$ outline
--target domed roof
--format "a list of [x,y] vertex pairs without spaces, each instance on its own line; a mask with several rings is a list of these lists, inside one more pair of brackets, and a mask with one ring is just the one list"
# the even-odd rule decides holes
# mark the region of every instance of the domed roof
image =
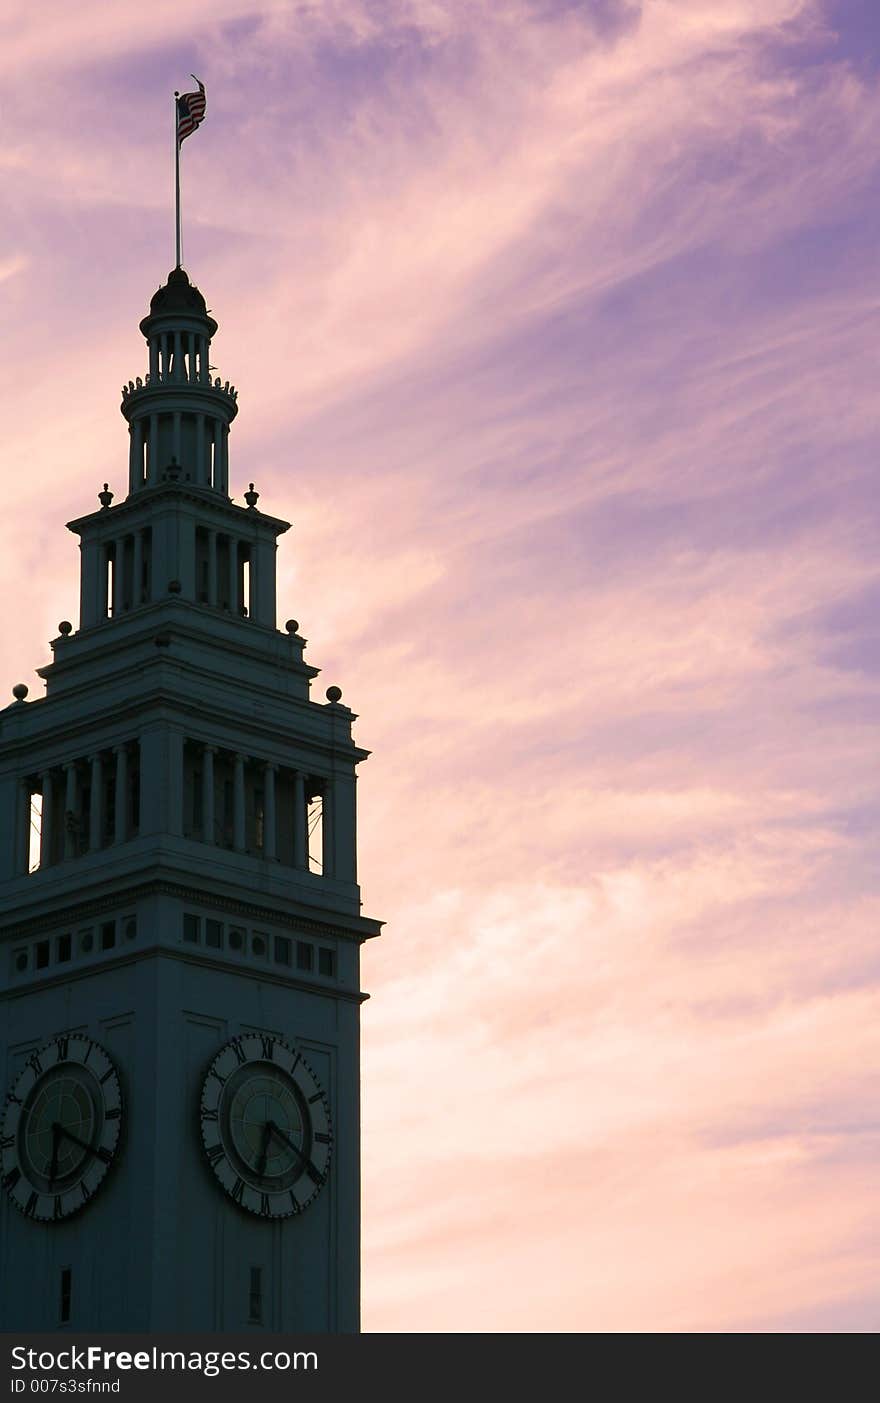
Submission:
[[180,267],[176,267],[169,275],[166,284],[158,289],[151,299],[150,308],[150,316],[179,312],[205,316],[207,312],[205,299],[197,287],[191,283],[185,271]]

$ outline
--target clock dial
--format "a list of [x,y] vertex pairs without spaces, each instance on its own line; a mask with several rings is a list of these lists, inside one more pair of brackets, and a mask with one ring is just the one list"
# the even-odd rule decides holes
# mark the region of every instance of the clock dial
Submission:
[[0,1137],[0,1181],[16,1206],[27,1216],[40,1221],[55,1221],[68,1217],[89,1202],[102,1183],[114,1159],[122,1129],[123,1101],[118,1072],[103,1047],[83,1035],[71,1034],[55,1038],[30,1056],[5,1099]]
[[200,1110],[202,1140],[207,1159],[222,1188],[244,1209],[264,1217],[286,1217],[306,1209],[324,1185],[329,1171],[332,1138],[328,1104],[323,1091],[305,1060],[282,1039],[249,1033],[226,1044],[214,1058],[203,1082]]

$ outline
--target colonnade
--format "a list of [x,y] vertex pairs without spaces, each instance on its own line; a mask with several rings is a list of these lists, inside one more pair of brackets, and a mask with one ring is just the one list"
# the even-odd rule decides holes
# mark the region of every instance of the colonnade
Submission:
[[[172,458],[182,471],[185,465],[193,469],[192,481],[198,485],[211,487],[228,496],[229,459],[228,454],[229,425],[216,416],[175,410],[140,415],[130,422],[129,491],[135,491],[144,486],[152,486],[159,483]],[[185,452],[184,420],[190,426],[194,421],[195,447],[191,464],[187,461],[190,457],[192,438],[188,437],[189,452]]]

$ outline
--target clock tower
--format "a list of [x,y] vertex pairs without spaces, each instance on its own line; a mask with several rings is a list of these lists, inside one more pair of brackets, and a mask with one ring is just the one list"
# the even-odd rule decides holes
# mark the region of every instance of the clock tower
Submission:
[[252,482],[240,506],[229,495],[229,432],[238,409],[236,389],[212,376],[211,343],[217,327],[200,292],[178,266],[154,295],[141,327],[149,351],[145,374],[123,387],[121,408],[129,430],[128,494],[118,501],[105,483],[97,509],[68,524],[82,553],[79,628],[63,621],[44,669],[46,696],[30,700],[23,685],[0,716],[0,1072],[5,1088],[0,1137],[0,1329],[119,1331],[357,1331],[359,1324],[359,948],[380,926],[361,915],[356,869],[355,768],[368,754],[352,741],[353,715],[334,686],[319,700],[297,622],[276,629],[276,543],[289,524],[262,511]]

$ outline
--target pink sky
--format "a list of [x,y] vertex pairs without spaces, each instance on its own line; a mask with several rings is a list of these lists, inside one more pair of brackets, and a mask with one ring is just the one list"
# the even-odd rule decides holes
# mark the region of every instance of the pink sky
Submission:
[[124,493],[128,452],[118,387],[144,368],[137,322],[172,263],[170,96],[195,70],[208,84],[208,119],[184,148],[184,262],[220,322],[213,359],[241,394],[230,450],[234,494],[254,478],[266,509],[296,523],[281,545],[279,619],[299,618],[312,661],[362,717],[361,870],[366,912],[389,922],[364,963],[364,1327],[369,1330],[876,1330],[880,1324],[877,1094],[880,1024],[877,748],[880,454],[880,26],[871,0],[324,0],[320,3],[155,0],[148,8],[50,0],[0,25],[2,232],[3,677],[32,686],[60,618],[76,618],[77,549],[63,522],[90,509],[102,481]]

